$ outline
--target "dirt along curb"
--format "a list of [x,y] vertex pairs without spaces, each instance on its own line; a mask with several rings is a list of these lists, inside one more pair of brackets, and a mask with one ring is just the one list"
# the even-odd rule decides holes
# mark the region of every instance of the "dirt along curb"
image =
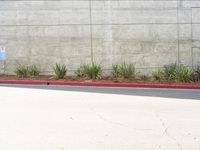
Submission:
[[200,86],[186,85],[177,85],[159,84],[143,84],[125,83],[109,83],[85,82],[74,82],[50,81],[37,81],[15,80],[0,80],[0,86],[1,84],[16,85],[46,85],[69,86],[73,86],[98,87],[107,87],[129,88],[150,88],[173,89],[187,89],[200,90]]

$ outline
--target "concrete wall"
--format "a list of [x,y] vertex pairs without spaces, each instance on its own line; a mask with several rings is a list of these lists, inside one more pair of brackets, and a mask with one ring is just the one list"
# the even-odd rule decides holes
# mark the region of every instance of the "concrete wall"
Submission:
[[21,64],[34,64],[39,65],[44,73],[52,73],[52,66],[56,63],[65,63],[72,74],[81,64],[93,62],[101,63],[107,73],[112,68],[112,64],[124,62],[130,63],[134,63],[139,70],[143,72],[148,72],[161,67],[164,65],[177,62],[190,66],[194,66],[200,62],[200,1],[196,0],[186,0],[182,1],[178,0],[102,0],[76,0],[48,1],[44,0],[34,1],[6,0],[8,1],[0,1],[0,47],[6,47],[7,52],[6,73],[12,73],[15,69],[16,65]]

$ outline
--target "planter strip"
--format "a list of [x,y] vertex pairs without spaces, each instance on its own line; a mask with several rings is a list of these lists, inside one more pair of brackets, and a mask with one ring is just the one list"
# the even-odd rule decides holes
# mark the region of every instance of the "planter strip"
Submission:
[[0,80],[0,84],[6,84],[27,85],[52,85],[69,86],[82,86],[99,87],[113,87],[130,88],[159,88],[176,89],[189,89],[200,90],[200,86],[181,85],[176,85],[158,84],[143,84],[125,83],[106,83],[88,82],[70,82],[52,81],[31,81],[19,80],[21,81],[15,80]]

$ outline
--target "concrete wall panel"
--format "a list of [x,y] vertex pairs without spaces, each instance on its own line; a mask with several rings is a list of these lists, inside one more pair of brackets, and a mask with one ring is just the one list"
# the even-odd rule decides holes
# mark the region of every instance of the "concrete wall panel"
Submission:
[[89,63],[93,60],[96,62],[101,63],[107,72],[111,71],[112,64],[126,62],[134,63],[142,72],[149,72],[165,65],[176,62],[191,66],[199,63],[200,31],[199,20],[200,8],[200,1],[192,0],[183,1],[169,0],[156,1],[152,0],[76,0],[57,1],[47,0],[31,1],[33,0],[25,1],[5,0],[0,2],[0,47],[6,47],[8,58],[6,62],[6,73],[13,73],[17,64],[34,64],[39,65],[44,73],[52,73],[52,66],[56,63],[65,63],[72,74],[81,64]]

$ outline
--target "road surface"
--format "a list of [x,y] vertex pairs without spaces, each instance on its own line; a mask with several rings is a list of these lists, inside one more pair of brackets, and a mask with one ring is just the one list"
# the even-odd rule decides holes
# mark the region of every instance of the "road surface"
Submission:
[[27,87],[23,86],[19,87],[0,86],[0,150],[200,150],[200,100],[199,91],[187,90],[174,90],[136,89],[102,88],[58,87]]

